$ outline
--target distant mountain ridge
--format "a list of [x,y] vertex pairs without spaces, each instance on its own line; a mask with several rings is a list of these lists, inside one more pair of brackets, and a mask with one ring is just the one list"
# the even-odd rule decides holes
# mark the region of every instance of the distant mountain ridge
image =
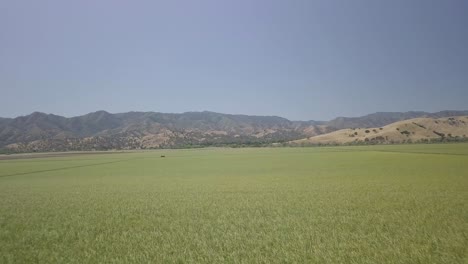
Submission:
[[326,123],[329,126],[333,127],[337,129],[352,128],[367,128],[384,126],[396,122],[416,118],[424,117],[431,118],[439,118],[455,116],[463,116],[468,115],[468,111],[453,111],[448,110],[432,113],[424,112],[420,111],[398,112],[379,112],[359,117],[339,117],[332,120]]
[[237,145],[259,145],[290,141],[323,134],[345,128],[370,127],[379,127],[395,122],[420,117],[429,117],[433,118],[455,116],[468,115],[468,111],[444,111],[435,113],[417,112],[393,113],[376,113],[360,117],[346,118],[342,117],[327,121],[291,121],[285,118],[274,116],[258,116],[223,114],[212,112],[188,112],[179,114],[151,112],[132,112],[112,114],[105,111],[99,111],[71,118],[50,114],[35,112],[29,115],[12,118],[0,118],[0,148],[20,152],[43,151],[134,149]]

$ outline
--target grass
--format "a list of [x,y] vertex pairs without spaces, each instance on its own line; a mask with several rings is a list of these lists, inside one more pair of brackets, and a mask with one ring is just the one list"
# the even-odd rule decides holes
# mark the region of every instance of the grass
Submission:
[[468,144],[438,144],[429,145],[367,146],[354,147],[168,150],[161,151],[10,160],[0,161],[0,263],[468,263]]

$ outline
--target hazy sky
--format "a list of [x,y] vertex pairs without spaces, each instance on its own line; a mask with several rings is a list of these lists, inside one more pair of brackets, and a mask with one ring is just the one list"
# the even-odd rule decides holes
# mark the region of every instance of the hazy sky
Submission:
[[1,0],[0,7],[0,116],[11,117],[38,111],[68,116],[79,115],[102,109],[110,112],[143,111],[176,112],[209,110],[219,112],[264,115],[277,115],[296,120],[325,120],[340,116],[356,116],[378,111],[405,111],[412,110],[435,111],[449,109],[468,110],[468,0],[417,0],[319,1],[272,0],[154,1],[85,0],[73,1]]

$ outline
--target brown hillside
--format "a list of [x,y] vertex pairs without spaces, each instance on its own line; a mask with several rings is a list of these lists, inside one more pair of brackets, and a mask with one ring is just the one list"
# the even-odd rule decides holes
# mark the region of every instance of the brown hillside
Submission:
[[468,116],[457,116],[459,117],[437,118],[417,118],[393,123],[382,127],[372,128],[365,128],[343,129],[329,133],[290,142],[292,144],[347,144],[355,142],[397,143],[410,142],[420,142],[437,139],[454,139],[458,138],[462,139],[468,137]]

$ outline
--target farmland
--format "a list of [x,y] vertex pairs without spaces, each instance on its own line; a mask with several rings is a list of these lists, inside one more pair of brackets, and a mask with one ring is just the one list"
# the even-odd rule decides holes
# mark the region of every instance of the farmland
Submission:
[[349,146],[347,147],[296,148],[272,148],[164,150],[92,155],[87,154],[0,160],[0,263],[468,263],[468,144]]

